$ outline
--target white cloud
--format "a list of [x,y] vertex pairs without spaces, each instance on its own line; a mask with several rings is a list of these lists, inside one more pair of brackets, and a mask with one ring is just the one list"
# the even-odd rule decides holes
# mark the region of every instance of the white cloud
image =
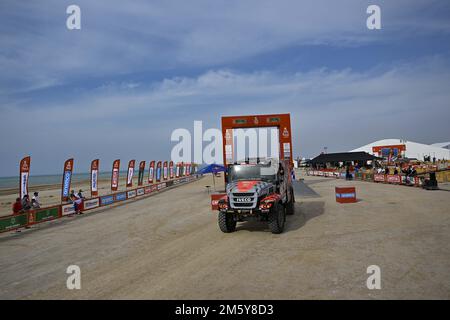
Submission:
[[446,12],[448,6],[438,1],[378,1],[382,9],[383,31],[376,36],[365,28],[366,9],[370,1],[349,0],[345,1],[297,0],[274,1],[270,0],[232,1],[213,1],[201,0],[185,2],[173,1],[135,1],[131,3],[120,1],[78,1],[82,14],[82,30],[68,31],[65,26],[65,8],[71,2],[55,0],[43,3],[7,1],[0,12],[0,39],[2,46],[0,53],[0,84],[3,88],[3,94],[70,83],[75,80],[104,77],[118,77],[129,74],[196,66],[209,68],[292,46],[319,44],[330,44],[334,46],[351,45],[375,41],[390,41],[400,36],[409,37],[413,34],[435,32],[450,33],[450,23],[445,15],[439,17],[439,12]]
[[450,132],[448,124],[450,93],[447,86],[450,81],[450,67],[445,61],[436,57],[382,71],[378,68],[364,72],[319,69],[312,72],[284,74],[269,72],[242,73],[230,70],[211,70],[197,77],[185,77],[173,78],[150,84],[112,84],[74,97],[67,101],[57,101],[49,105],[34,105],[32,101],[24,101],[21,106],[14,105],[6,106],[0,121],[0,133],[3,137],[12,136],[0,142],[1,155],[6,164],[0,173],[10,172],[10,166],[16,163],[10,158],[31,152],[35,154],[44,167],[52,163],[54,153],[72,155],[88,161],[94,153],[108,159],[120,156],[126,158],[136,153],[144,158],[151,156],[164,157],[170,155],[170,133],[177,128],[191,128],[194,120],[203,120],[206,128],[220,126],[220,116],[235,114],[255,114],[291,112],[295,134],[294,146],[296,154],[313,157],[326,145],[330,152],[349,150],[377,139],[393,137],[401,137],[427,143],[448,139]]

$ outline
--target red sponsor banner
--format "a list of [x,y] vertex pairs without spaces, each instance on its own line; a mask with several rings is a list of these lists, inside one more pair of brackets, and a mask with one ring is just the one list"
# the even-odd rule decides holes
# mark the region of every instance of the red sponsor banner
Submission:
[[127,182],[126,186],[128,187],[132,187],[133,183],[132,182],[134,174],[135,162],[135,160],[130,160],[128,165]]
[[156,182],[160,182],[162,177],[162,162],[160,161],[158,161],[156,167]]
[[168,161],[165,161],[163,164],[163,180],[167,180],[168,178]]
[[146,162],[145,161],[141,161],[139,165],[139,169],[138,182],[138,186],[142,186],[143,184],[144,176],[145,166]]
[[172,161],[170,161],[169,166],[169,178],[172,179],[174,178],[174,162]]
[[113,162],[111,181],[111,189],[112,191],[116,191],[118,190],[119,180],[120,160],[121,159],[118,159]]
[[69,198],[71,182],[73,169],[74,160],[72,158],[65,161],[63,175],[62,184],[62,188],[61,201],[64,202],[68,200]]
[[175,177],[178,178],[180,177],[180,163],[178,163],[176,164],[175,173]]
[[31,162],[31,158],[32,157],[28,156],[24,158],[20,161],[19,169],[20,167],[20,197],[21,199],[26,195],[28,194],[28,186],[30,167]]
[[401,176],[397,175],[386,175],[386,182],[396,184],[400,184],[401,182]]
[[186,176],[185,175],[185,166],[184,162],[181,162],[180,167],[180,177]]
[[151,184],[154,182],[155,166],[155,161],[151,161],[149,166],[149,170],[148,183]]
[[91,177],[90,181],[91,193],[91,197],[95,197],[98,196],[98,183],[99,163],[99,159],[96,159],[91,162]]
[[192,163],[187,163],[185,166],[185,176],[190,176],[191,164]]
[[383,174],[374,174],[374,181],[377,182],[385,182],[385,175]]

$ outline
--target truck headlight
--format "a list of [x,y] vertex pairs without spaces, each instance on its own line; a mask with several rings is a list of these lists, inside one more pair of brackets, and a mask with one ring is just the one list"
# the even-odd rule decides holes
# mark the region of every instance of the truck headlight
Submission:
[[266,202],[268,203],[263,203],[260,205],[260,209],[263,210],[267,210],[271,208],[273,204],[273,202]]
[[219,202],[218,206],[220,210],[228,210],[228,204],[226,203],[222,203],[224,202],[220,203]]

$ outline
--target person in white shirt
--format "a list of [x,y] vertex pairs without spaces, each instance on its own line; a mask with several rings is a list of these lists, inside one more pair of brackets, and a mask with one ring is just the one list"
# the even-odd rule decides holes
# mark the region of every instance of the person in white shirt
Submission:
[[32,198],[32,202],[35,202],[35,206],[39,207],[41,206],[38,192],[34,192],[34,194]]

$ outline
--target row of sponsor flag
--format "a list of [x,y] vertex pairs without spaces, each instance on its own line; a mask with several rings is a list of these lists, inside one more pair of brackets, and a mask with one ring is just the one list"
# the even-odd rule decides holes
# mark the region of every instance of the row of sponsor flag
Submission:
[[[152,184],[187,176],[194,174],[196,170],[196,165],[189,163],[178,163],[176,164],[172,161],[150,161],[147,180],[148,184]],[[67,201],[69,197],[74,165],[74,159],[72,158],[65,161],[63,175],[62,183],[61,202]],[[28,193],[28,184],[30,172],[31,161],[31,157],[27,156],[20,161],[20,196],[21,198]],[[90,178],[91,197],[98,197],[98,180],[100,164],[99,158],[91,161]],[[119,187],[120,165],[120,159],[113,161],[111,177],[111,191],[116,192]],[[128,164],[126,187],[133,188],[133,180],[136,161],[131,159]],[[137,186],[144,186],[144,176],[146,165],[146,161],[141,161],[139,165],[138,181]]]
[[[83,201],[80,209],[85,212],[96,208],[109,206],[120,202],[136,198],[143,198],[156,192],[162,191],[168,188],[173,187],[196,180],[198,177],[197,173],[194,175],[176,178],[172,180],[164,181],[150,185],[139,187],[125,191],[107,195],[94,197]],[[73,204],[62,204],[44,208],[30,210],[26,212],[15,215],[0,217],[0,233],[9,231],[49,221],[75,214],[75,209]]]

